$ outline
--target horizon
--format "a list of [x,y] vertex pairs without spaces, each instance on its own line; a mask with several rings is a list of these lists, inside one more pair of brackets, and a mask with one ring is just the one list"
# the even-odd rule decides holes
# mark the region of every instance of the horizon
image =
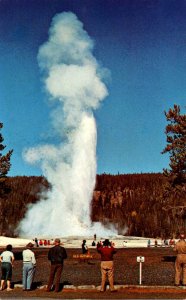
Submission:
[[[131,175],[146,175],[155,174],[159,175],[157,174],[163,175],[163,170],[161,174],[161,172],[151,172],[145,173],[147,172],[143,173],[116,173],[118,174],[104,173],[106,172],[98,174],[97,172],[96,176],[99,176],[106,175],[110,176]],[[21,177],[43,177],[47,178],[45,176],[41,174],[42,175],[8,175],[3,178],[6,178]]]

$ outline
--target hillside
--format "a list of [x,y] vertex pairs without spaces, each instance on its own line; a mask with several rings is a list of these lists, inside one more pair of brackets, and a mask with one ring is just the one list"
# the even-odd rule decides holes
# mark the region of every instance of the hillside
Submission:
[[[97,175],[96,184],[91,205],[91,217],[92,221],[99,221],[106,225],[109,223],[115,224],[119,234],[154,237],[171,237],[176,228],[176,232],[184,226],[185,216],[173,216],[171,211],[164,210],[162,195],[164,177],[161,173],[153,174],[136,174],[114,175],[105,174]],[[4,235],[13,236],[17,234],[16,227],[24,216],[28,208],[31,203],[36,203],[39,199],[41,192],[49,188],[49,185],[44,177],[31,177],[21,176],[19,177],[9,177],[2,179],[0,183],[2,187],[0,195],[0,235]]]

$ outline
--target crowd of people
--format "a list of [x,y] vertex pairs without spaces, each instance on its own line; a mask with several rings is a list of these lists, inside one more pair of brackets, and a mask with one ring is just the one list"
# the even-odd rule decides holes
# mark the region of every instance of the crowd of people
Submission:
[[[107,277],[109,283],[111,292],[115,292],[117,291],[114,286],[114,264],[113,260],[114,256],[117,252],[113,243],[108,240],[110,239],[105,239],[105,242],[97,242],[97,251],[101,257],[101,287],[100,292],[104,292],[106,287],[106,283]],[[48,259],[51,264],[50,269],[50,273],[46,290],[49,292],[54,288],[54,292],[59,292],[60,280],[63,269],[63,265],[64,261],[67,257],[67,253],[64,247],[60,246],[61,242],[59,238],[54,239],[54,245],[49,249],[48,254]],[[33,249],[34,243],[33,245],[30,241],[25,248],[22,253],[23,263],[22,280],[23,286],[23,291],[29,291],[32,289],[32,285],[36,269],[36,260],[35,255]],[[186,247],[185,234],[181,232],[180,238],[174,245],[173,250],[177,252],[177,257],[175,263],[175,286],[179,286],[182,282],[182,286],[186,286]],[[8,289],[6,291],[12,291],[11,284],[12,272],[12,268],[14,261],[14,255],[12,251],[12,245],[8,244],[6,250],[2,252],[0,256],[1,268],[1,279],[0,290]],[[87,254],[89,250],[86,244],[86,240],[83,240],[82,245],[82,254]],[[94,236],[94,243],[96,239]]]
[[152,246],[156,247],[160,246],[158,247],[170,247],[174,246],[176,242],[175,241],[172,237],[171,239],[161,239],[160,243],[158,245],[158,241],[156,238],[153,243],[151,239],[150,238],[147,242],[147,247],[152,247]]
[[[67,254],[65,248],[60,245],[60,239],[56,238],[54,242],[54,246],[49,249],[48,255],[48,259],[51,263],[50,272],[47,288],[47,291],[50,292],[54,284],[55,279],[55,292],[59,291],[60,280],[63,267],[63,261],[67,258]],[[32,285],[36,269],[36,260],[34,252],[32,249],[35,246],[30,241],[26,246],[22,253],[23,265],[22,277],[23,291],[29,291],[32,289]],[[12,273],[12,269],[14,261],[14,255],[12,251],[12,245],[8,244],[6,250],[2,252],[0,256],[1,268],[1,274],[2,272],[0,290],[8,289],[6,291],[12,291],[11,284]]]

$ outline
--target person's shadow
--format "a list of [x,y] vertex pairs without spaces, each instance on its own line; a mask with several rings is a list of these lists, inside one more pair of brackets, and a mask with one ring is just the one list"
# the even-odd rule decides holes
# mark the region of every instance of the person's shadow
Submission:
[[[35,290],[39,287],[43,285],[44,284],[40,281],[36,281],[32,283],[32,290]],[[60,282],[59,291],[62,291],[65,285],[72,285],[72,283],[68,281],[65,281],[61,283]],[[11,282],[13,283],[11,284],[12,288],[14,288],[16,284],[17,286],[18,284],[22,285],[22,281],[20,280],[18,281]],[[53,292],[55,288],[55,284],[52,288],[52,290]]]
[[40,281],[36,281],[38,282],[33,282],[32,285],[32,290],[36,290],[38,287],[42,286],[42,282]]
[[[34,290],[41,286],[42,286],[42,282],[40,281],[35,281],[37,282],[33,282],[32,285],[32,290]],[[18,280],[20,281],[15,281],[11,283],[12,288],[14,288],[16,284],[17,285],[22,285],[22,280]]]
[[62,291],[65,285],[72,285],[72,283],[68,281],[63,281],[61,284],[60,282],[59,291]]

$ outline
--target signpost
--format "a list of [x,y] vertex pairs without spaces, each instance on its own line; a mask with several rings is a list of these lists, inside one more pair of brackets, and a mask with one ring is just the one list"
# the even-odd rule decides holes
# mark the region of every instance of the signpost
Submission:
[[137,261],[139,264],[139,282],[140,286],[142,282],[142,264],[145,260],[145,257],[143,256],[137,256]]

